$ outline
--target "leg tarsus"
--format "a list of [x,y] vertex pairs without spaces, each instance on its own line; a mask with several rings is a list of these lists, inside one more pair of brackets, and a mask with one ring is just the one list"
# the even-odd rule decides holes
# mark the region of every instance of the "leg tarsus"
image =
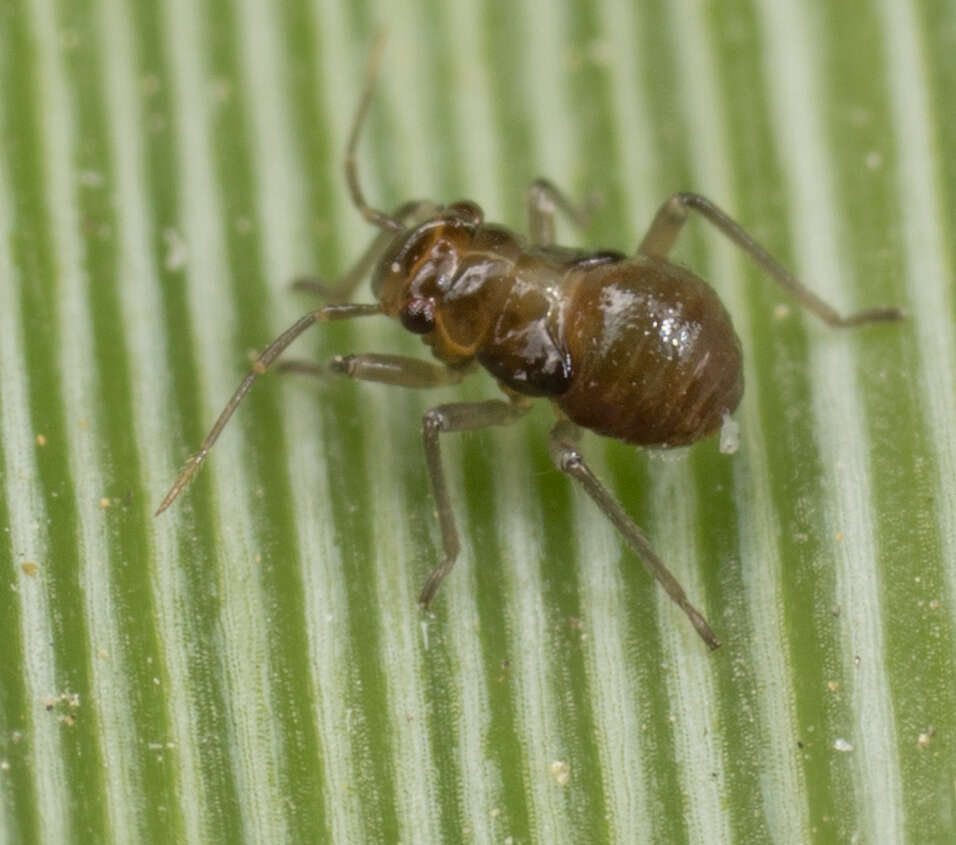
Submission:
[[290,287],[294,290],[311,294],[328,301],[334,299],[337,285],[330,284],[318,277],[312,276],[302,276],[294,279],[290,283]]
[[283,359],[277,362],[273,367],[274,371],[285,374],[300,374],[309,375],[317,377],[324,377],[328,376],[328,369],[319,363],[308,359],[303,359],[295,358],[293,359]]
[[590,470],[576,446],[578,428],[571,423],[563,419],[552,428],[549,440],[549,453],[557,468],[580,484],[584,490],[616,528],[645,566],[689,619],[697,632],[711,650],[718,649],[720,642],[703,616],[689,601],[682,587],[655,551],[642,531]]

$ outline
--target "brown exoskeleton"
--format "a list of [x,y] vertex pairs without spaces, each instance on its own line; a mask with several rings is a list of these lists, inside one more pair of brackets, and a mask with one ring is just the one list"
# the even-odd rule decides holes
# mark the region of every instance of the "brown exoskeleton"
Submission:
[[[586,216],[547,181],[535,181],[528,192],[529,242],[500,226],[484,222],[480,207],[465,200],[443,207],[427,202],[411,202],[388,214],[367,205],[359,185],[355,156],[360,132],[371,99],[382,43],[369,61],[367,81],[353,121],[344,167],[352,201],[366,220],[382,230],[355,267],[334,289],[310,281],[299,285],[325,294],[333,303],[307,313],[272,342],[257,359],[195,455],[191,457],[156,512],[163,512],[190,481],[252,383],[313,323],[383,314],[398,319],[407,330],[420,335],[439,363],[387,354],[361,354],[333,358],[327,370],[358,379],[420,389],[456,383],[478,362],[498,381],[506,399],[438,405],[424,414],[423,437],[428,476],[437,507],[444,554],[420,592],[419,602],[427,607],[458,555],[459,542],[440,454],[440,434],[513,423],[526,413],[535,397],[549,397],[559,419],[550,432],[550,455],[556,466],[580,484],[689,619],[711,650],[720,646],[716,636],[635,523],[589,469],[576,446],[580,426],[636,445],[678,447],[712,435],[739,403],[743,388],[740,344],[729,317],[713,289],[692,272],[669,261],[667,256],[691,209],[732,240],[800,303],[832,327],[901,319],[900,308],[871,308],[844,318],[805,287],[712,202],[693,193],[675,193],[661,207],[633,257],[610,251],[587,252],[554,245],[554,214],[557,209],[579,224]],[[370,270],[377,304],[344,303]],[[314,365],[292,364],[290,368],[324,370]]]

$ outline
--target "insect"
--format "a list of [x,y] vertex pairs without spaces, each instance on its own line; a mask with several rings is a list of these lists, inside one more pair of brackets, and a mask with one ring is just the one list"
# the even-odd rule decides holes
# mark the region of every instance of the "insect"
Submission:
[[[335,357],[326,367],[288,362],[288,368],[334,372],[350,378],[412,388],[427,388],[456,383],[480,365],[497,380],[505,399],[437,405],[423,415],[423,441],[427,472],[437,510],[443,553],[420,592],[419,603],[427,608],[459,554],[459,540],[441,457],[442,434],[513,424],[527,412],[536,398],[549,398],[558,418],[549,435],[549,453],[556,467],[579,484],[684,613],[710,649],[718,648],[720,641],[640,529],[590,469],[576,446],[581,427],[631,444],[666,448],[689,444],[714,434],[740,401],[743,391],[741,347],[728,314],[712,288],[689,270],[667,259],[690,211],[696,212],[732,241],[803,306],[833,328],[900,319],[904,313],[896,307],[872,308],[844,317],[804,286],[715,204],[694,193],[676,193],[662,205],[634,255],[608,251],[584,251],[555,245],[554,226],[557,211],[582,226],[588,214],[546,180],[535,180],[527,193],[530,237],[526,240],[501,226],[485,222],[479,205],[467,200],[442,206],[426,201],[408,202],[389,214],[367,204],[359,182],[356,155],[360,134],[373,94],[383,43],[381,38],[370,56],[363,90],[352,124],[343,166],[351,200],[364,219],[381,230],[356,265],[332,288],[311,280],[298,285],[324,295],[329,303],[309,312],[282,333],[259,355],[196,453],[190,457],[156,512],[162,514],[194,476],[247,391],[297,337],[316,323],[383,315],[399,320],[407,330],[421,336],[436,362],[389,354],[357,354]],[[376,303],[347,302],[368,273]]]

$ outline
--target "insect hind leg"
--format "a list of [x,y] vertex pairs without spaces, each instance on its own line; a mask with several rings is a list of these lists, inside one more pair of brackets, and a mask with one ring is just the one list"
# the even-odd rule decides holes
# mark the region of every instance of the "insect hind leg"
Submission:
[[866,309],[843,317],[828,303],[816,295],[771,255],[739,224],[707,198],[694,193],[680,192],[672,195],[660,208],[638,248],[639,253],[663,258],[667,257],[691,210],[695,211],[742,250],[793,297],[800,305],[813,313],[831,327],[849,327],[869,323],[901,320],[905,314],[901,308],[889,306]]
[[577,482],[617,529],[627,543],[642,561],[647,569],[661,585],[670,597],[685,613],[700,636],[711,650],[718,649],[720,642],[704,617],[689,601],[683,588],[654,550],[646,536],[592,472],[585,462],[576,445],[579,429],[573,423],[562,419],[552,428],[549,439],[549,450],[552,460],[557,468]]

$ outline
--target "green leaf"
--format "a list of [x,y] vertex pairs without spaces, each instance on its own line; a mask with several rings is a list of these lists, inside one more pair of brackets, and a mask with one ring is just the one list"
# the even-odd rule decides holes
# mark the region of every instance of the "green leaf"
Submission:
[[[378,4],[12,0],[0,9],[0,551],[4,562],[0,609],[0,842],[268,841],[391,842],[947,842],[956,837],[956,306],[953,295],[956,200],[956,14],[946,2],[667,2]],[[332,279],[349,268],[374,233],[351,205],[341,163],[368,52],[380,25],[389,37],[358,165],[368,202],[387,210],[410,198],[475,199],[491,219],[524,231],[526,185],[544,175],[577,197],[597,190],[604,202],[585,233],[560,224],[561,241],[633,251],[659,204],[676,189],[706,194],[842,313],[883,303],[906,306],[906,323],[834,332],[803,312],[737,250],[698,220],[688,225],[674,256],[713,283],[733,316],[746,356],[740,451],[722,456],[713,440],[662,456],[587,434],[581,449],[703,610],[725,645],[712,655],[595,507],[549,462],[546,439],[553,416],[546,402],[516,426],[442,438],[463,549],[429,616],[414,601],[441,548],[420,445],[420,417],[432,404],[498,394],[484,373],[457,387],[421,393],[335,379],[268,376],[255,386],[190,488],[158,519],[152,513],[259,350],[315,302],[287,286],[300,273]],[[290,354],[314,360],[364,350],[428,356],[416,338],[382,318],[313,329]]]

